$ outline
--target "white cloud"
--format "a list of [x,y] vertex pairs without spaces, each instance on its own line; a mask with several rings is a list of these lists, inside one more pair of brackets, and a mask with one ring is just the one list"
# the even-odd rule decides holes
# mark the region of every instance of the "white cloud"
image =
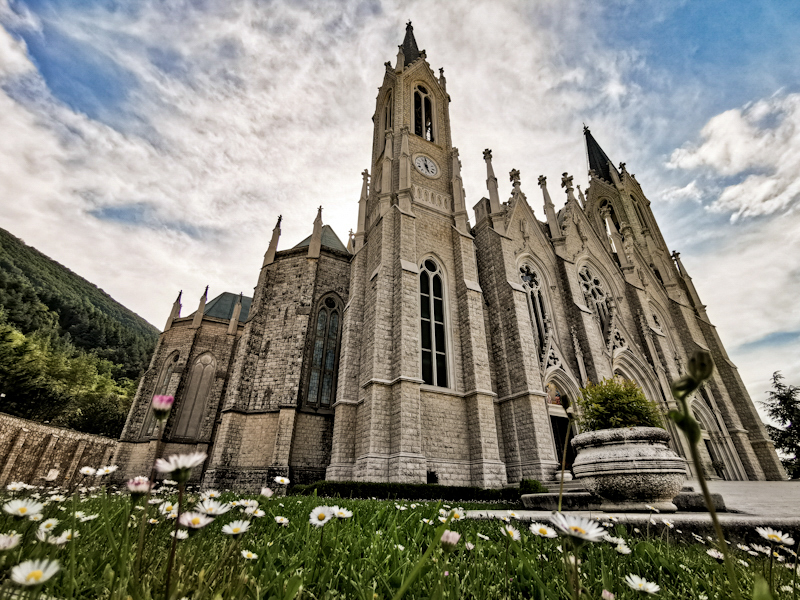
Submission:
[[771,214],[793,206],[800,195],[800,94],[778,94],[738,109],[728,110],[712,118],[701,131],[703,142],[698,146],[686,146],[673,151],[669,164],[672,168],[701,169],[721,177],[737,177],[741,180],[726,186],[710,207],[713,211],[733,213],[733,218]]
[[665,202],[677,202],[690,201],[699,203],[706,192],[698,185],[696,179],[686,185],[681,187],[671,187],[664,190],[659,194],[658,198]]

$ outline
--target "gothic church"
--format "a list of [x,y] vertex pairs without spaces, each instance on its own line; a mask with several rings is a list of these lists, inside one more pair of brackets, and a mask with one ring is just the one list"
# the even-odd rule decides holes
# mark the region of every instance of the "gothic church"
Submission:
[[[728,356],[677,253],[670,254],[640,184],[622,163],[616,168],[587,128],[584,133],[591,182],[584,194],[565,172],[560,182],[567,203],[557,211],[544,176],[538,178],[546,221],[538,220],[516,170],[510,172],[511,198],[502,203],[489,149],[484,152],[488,195],[474,206],[475,224],[469,224],[458,150],[453,145],[445,76],[434,74],[409,25],[394,65],[388,62],[375,106],[371,169],[364,171],[356,231],[344,245],[318,212],[311,236],[292,248],[279,250],[280,218],[273,232],[252,299],[225,292],[208,302],[205,293],[196,312],[183,318],[178,296],[128,417],[115,459],[123,477],[149,473],[156,451],[163,455],[203,450],[209,458],[192,476],[206,487],[257,489],[279,474],[299,483],[323,479],[413,482],[498,487],[528,478],[550,480],[558,467],[568,425],[562,399],[576,397],[584,383],[618,375],[636,381],[665,411],[673,405],[669,383],[681,374],[687,357],[698,348],[710,351],[718,368],[692,403],[703,432],[702,452],[708,477],[735,480],[782,479],[785,473],[740,377]],[[159,446],[149,402],[154,394],[171,394],[176,400]],[[686,440],[671,426],[674,450],[687,457]]]

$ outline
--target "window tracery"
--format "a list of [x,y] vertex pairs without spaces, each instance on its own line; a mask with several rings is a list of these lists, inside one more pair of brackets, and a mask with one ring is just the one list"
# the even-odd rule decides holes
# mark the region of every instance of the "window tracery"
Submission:
[[604,336],[608,336],[608,329],[610,325],[611,317],[611,305],[610,298],[601,281],[597,276],[593,275],[588,266],[583,266],[579,272],[579,279],[582,290],[587,302],[594,307],[599,318],[602,332]]
[[339,337],[341,308],[333,296],[328,296],[323,302],[317,314],[316,325],[312,349],[311,364],[306,401],[307,405],[315,407],[329,408],[335,397],[339,348]]
[[422,264],[420,270],[420,295],[422,380],[426,384],[441,387],[448,387],[447,358],[445,329],[444,294],[442,273],[437,263],[431,259],[426,259]]
[[389,90],[384,106],[384,131],[392,129],[393,125],[393,94],[391,90]]
[[540,360],[542,360],[546,347],[547,337],[549,333],[550,321],[546,308],[542,288],[543,290],[542,279],[538,272],[532,269],[530,265],[526,264],[520,267],[520,275],[523,287],[526,290],[529,310]]
[[429,141],[434,142],[434,132],[432,103],[432,99],[426,87],[422,85],[416,85],[414,93],[414,133],[419,136]]

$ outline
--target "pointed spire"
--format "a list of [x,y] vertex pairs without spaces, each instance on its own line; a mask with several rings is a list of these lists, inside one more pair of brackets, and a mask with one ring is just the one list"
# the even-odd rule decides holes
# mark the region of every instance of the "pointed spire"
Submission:
[[510,180],[512,183],[512,194],[510,199],[509,206],[513,206],[514,203],[521,197],[526,198],[525,194],[521,191],[521,180],[520,171],[516,169],[512,169],[509,174]]
[[194,316],[191,328],[196,329],[200,327],[203,318],[205,306],[206,305],[209,286],[206,286],[204,293],[200,300],[198,308]]
[[580,204],[581,208],[585,208],[586,204],[586,200],[580,186],[580,184],[577,184],[576,187],[578,191],[578,197],[580,201]]
[[180,318],[182,289],[178,295],[172,307],[171,311],[164,329],[165,332],[170,329],[175,319]]
[[602,149],[592,135],[588,127],[584,124],[584,131],[589,168],[597,176],[609,183],[615,183],[614,175],[616,175],[618,180],[619,176],[610,159]]
[[538,183],[542,191],[544,199],[544,210],[548,224],[551,236],[552,239],[557,238],[562,236],[557,221],[556,211],[546,186],[546,178],[544,175],[540,175],[538,179]]
[[237,303],[234,308],[233,314],[232,314],[227,332],[228,335],[235,335],[238,330],[239,319],[242,311],[243,293],[240,293]]
[[440,75],[438,80],[440,85],[442,88],[442,90],[446,92],[446,79],[444,73],[444,68],[440,68],[439,71]]
[[358,208],[358,219],[356,232],[353,241],[353,247],[352,252],[357,251],[363,244],[363,239],[365,232],[365,219],[369,190],[369,172],[366,168],[362,173],[362,186]]
[[562,175],[561,187],[564,187],[567,195],[567,202],[576,201],[576,199],[574,195],[573,178],[571,175],[570,177],[566,171]]
[[262,264],[262,268],[265,266],[274,262],[275,252],[276,254],[279,239],[281,232],[280,223],[281,225],[282,215],[279,215],[275,228],[273,230],[272,237],[267,252],[265,253],[264,260]]
[[412,23],[410,20],[406,26],[406,30],[405,37],[400,49],[403,54],[404,61],[403,66],[407,66],[416,61],[422,53],[419,50],[414,36]]
[[313,227],[313,231],[309,246],[308,254],[308,258],[319,258],[322,238],[322,205],[318,209],[318,213],[314,221]]

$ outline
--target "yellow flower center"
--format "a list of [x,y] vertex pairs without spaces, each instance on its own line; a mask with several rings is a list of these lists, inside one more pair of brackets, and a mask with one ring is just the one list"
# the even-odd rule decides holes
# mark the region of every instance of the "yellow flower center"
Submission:
[[240,532],[241,528],[237,527],[236,527],[232,530],[234,534],[235,534]]
[[28,509],[26,509],[28,508],[23,506],[18,509],[20,514],[26,514]]
[[775,534],[768,534],[767,538],[773,541],[781,541],[781,537]]
[[322,513],[322,512],[318,514],[318,520],[323,521],[324,521],[326,517],[325,513]]
[[587,531],[582,528],[578,526],[570,526],[569,529],[574,532],[576,532],[580,534],[586,535]]
[[543,527],[542,528],[538,528],[540,529],[538,530],[541,535],[546,535],[547,533],[547,529]]
[[46,529],[48,529],[52,527],[54,525],[51,523],[45,523],[45,525],[44,525]]
[[26,581],[32,581],[39,582],[43,576],[43,571],[41,570],[35,570],[26,575]]
[[457,520],[461,518],[460,514],[456,512],[457,513],[453,513],[453,519],[455,519]]

